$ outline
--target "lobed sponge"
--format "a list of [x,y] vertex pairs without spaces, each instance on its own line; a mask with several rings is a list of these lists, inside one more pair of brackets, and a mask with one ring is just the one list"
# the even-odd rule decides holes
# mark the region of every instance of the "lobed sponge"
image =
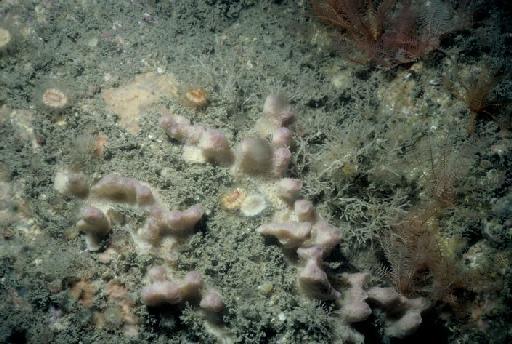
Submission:
[[223,166],[228,166],[232,164],[234,156],[229,143],[227,139],[224,134],[220,131],[216,129],[206,129],[201,136],[200,141],[199,139],[198,147],[201,151],[206,161],[217,164]]
[[167,114],[163,115],[160,120],[160,125],[170,138],[183,144],[183,158],[190,163],[201,163],[208,162],[223,166],[233,166],[233,172],[254,176],[269,176],[280,177],[284,175],[289,166],[291,159],[290,147],[293,132],[287,127],[293,123],[295,116],[288,101],[280,95],[271,95],[266,98],[263,110],[263,116],[257,121],[255,130],[259,134],[248,136],[242,139],[233,152],[225,135],[218,129],[208,128],[201,125],[193,124],[187,119],[179,115]]
[[292,139],[292,132],[289,128],[283,127],[278,127],[274,132],[272,138],[272,145],[275,147],[286,147],[290,146]]
[[247,137],[240,142],[236,150],[235,171],[250,175],[261,175],[268,174],[272,167],[273,149],[269,142],[264,139],[257,137]]
[[[339,298],[341,294],[332,286],[322,266],[324,258],[329,255],[342,238],[338,229],[329,224],[318,215],[312,203],[308,200],[300,199],[294,202],[293,211],[289,216],[290,222],[279,222],[262,225],[256,230],[263,235],[276,237],[282,246],[289,249],[295,249],[303,264],[299,267],[298,278],[299,289],[305,294],[311,297],[334,300]],[[289,200],[297,196],[301,182],[293,179],[284,179],[277,184],[285,198]]]
[[331,285],[326,272],[322,269],[322,251],[317,247],[312,247],[308,248],[301,248],[297,251],[300,257],[305,260],[305,265],[299,269],[298,282],[301,291],[308,296],[326,300],[335,300],[339,298],[341,294]]
[[200,300],[199,306],[203,312],[206,318],[210,323],[218,325],[222,322],[222,315],[225,308],[225,305],[219,292],[212,288],[208,288],[202,295],[201,302]]
[[385,319],[386,324],[385,331],[386,335],[392,337],[403,338],[415,332],[422,322],[421,313],[430,307],[430,303],[425,298],[421,297],[411,299],[399,294],[394,288],[374,287],[368,290],[368,300],[384,311],[386,316]]
[[365,272],[358,272],[356,273],[347,273],[343,274],[343,280],[350,285],[349,289],[344,292],[343,297],[340,302],[342,306],[341,313],[344,321],[350,324],[366,320],[372,312],[371,308],[366,301],[368,297],[368,295],[364,288],[369,276],[369,274]]
[[223,312],[225,306],[220,293],[216,290],[211,288],[206,290],[203,294],[200,302],[199,307],[208,313],[217,314]]
[[211,287],[204,290],[204,284],[203,279],[200,273],[196,271],[188,272],[182,280],[169,280],[165,268],[161,266],[157,266],[150,269],[147,274],[150,283],[141,289],[141,298],[143,303],[147,306],[154,307],[168,305],[178,305],[187,302],[198,302],[199,307],[205,311],[207,315],[211,316],[221,314],[224,310],[224,303],[219,292]]
[[264,224],[260,226],[257,230],[260,234],[267,236],[272,236],[278,239],[281,245],[286,248],[297,248],[301,246],[309,237],[311,232],[311,224],[306,222],[302,222],[300,223],[276,223]]
[[135,179],[113,174],[103,176],[91,189],[91,193],[96,197],[118,202],[122,202],[136,204],[139,206],[151,206],[155,201],[151,188],[143,183]]
[[107,218],[103,212],[99,209],[94,207],[87,207],[82,209],[81,214],[81,219],[78,221],[77,226],[78,229],[85,234],[87,249],[90,251],[98,251],[101,246],[101,242],[107,237],[111,230],[110,224]]
[[197,145],[205,129],[201,126],[193,126],[189,120],[182,116],[169,114],[163,115],[160,120],[160,127],[162,127],[170,138],[174,139],[184,144]]
[[148,306],[160,306],[166,304],[180,304],[188,300],[190,300],[200,295],[200,291],[203,285],[202,275],[195,271],[187,273],[183,280],[173,281],[161,278],[153,281],[142,289],[141,294],[142,302]]
[[300,196],[300,192],[303,186],[303,182],[299,179],[288,178],[284,178],[279,180],[276,184],[276,193],[278,197],[284,201],[289,203],[293,203]]
[[289,127],[295,120],[295,113],[292,111],[291,106],[287,98],[279,94],[272,94],[266,97],[263,107],[263,116],[256,122],[256,129],[262,137],[267,137],[273,134],[277,129]]
[[[169,137],[185,144],[184,154],[184,158],[190,162],[201,162],[205,161],[223,166],[231,166],[234,156],[229,143],[225,135],[220,130],[211,128],[206,128],[200,125],[192,125],[189,120],[181,116],[168,114],[160,118],[160,125],[165,131]],[[198,156],[193,156],[196,151]]]
[[287,170],[291,160],[291,152],[287,146],[279,146],[275,147],[265,139],[258,137],[249,137],[242,140],[235,151],[235,163],[234,172],[255,176],[261,176],[270,175],[276,177],[282,177]]
[[153,207],[145,224],[140,231],[139,236],[146,241],[153,245],[157,245],[165,235],[172,235],[181,236],[191,233],[204,214],[204,208],[198,204],[181,211],[175,210],[170,211],[158,206]]

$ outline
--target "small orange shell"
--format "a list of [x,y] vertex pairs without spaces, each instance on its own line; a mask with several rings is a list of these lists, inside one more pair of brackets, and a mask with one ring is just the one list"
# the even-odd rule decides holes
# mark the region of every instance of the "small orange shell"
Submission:
[[185,95],[185,99],[188,105],[197,109],[200,109],[206,107],[208,103],[208,99],[207,94],[203,89],[199,88],[194,88],[196,89],[191,89],[186,92]]
[[242,203],[245,199],[246,197],[246,193],[243,189],[237,188],[225,194],[221,197],[221,207],[226,210],[235,210],[239,209]]

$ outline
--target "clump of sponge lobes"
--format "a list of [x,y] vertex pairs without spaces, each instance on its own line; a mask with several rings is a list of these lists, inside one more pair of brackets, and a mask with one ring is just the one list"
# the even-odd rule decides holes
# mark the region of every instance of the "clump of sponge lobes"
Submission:
[[81,211],[80,219],[77,223],[77,228],[85,234],[86,246],[89,251],[100,251],[102,241],[107,237],[111,230],[111,221],[103,210],[110,207],[109,202],[124,203],[141,208],[148,213],[145,223],[134,235],[135,242],[148,244],[152,247],[158,247],[164,237],[169,236],[181,237],[192,233],[196,226],[204,215],[205,211],[199,203],[184,210],[169,210],[162,204],[157,193],[148,184],[132,178],[115,174],[110,174],[103,177],[91,187],[89,188],[88,179],[83,173],[64,168],[57,170],[54,186],[57,191],[65,195],[85,198],[87,204]]
[[203,281],[201,276],[197,271],[188,272],[182,280],[169,280],[166,275],[165,270],[163,270],[158,266],[155,270],[148,272],[148,278],[150,279],[150,283],[142,289],[141,294],[142,302],[148,306],[160,306],[166,304],[179,304],[192,299],[200,295],[200,291],[203,285]]
[[343,297],[337,301],[341,307],[341,312],[343,320],[349,324],[360,322],[365,320],[373,313],[372,309],[377,309],[384,313],[385,334],[390,337],[403,338],[415,332],[422,322],[422,318],[421,313],[430,307],[430,303],[423,297],[413,298],[408,298],[400,294],[393,287],[373,287],[367,290],[366,285],[370,275],[367,272],[343,273],[343,279],[350,287],[343,293]]
[[186,274],[183,279],[169,279],[165,268],[161,266],[157,266],[149,269],[147,276],[149,283],[141,291],[141,297],[142,301],[146,306],[153,307],[160,307],[168,305],[182,305],[186,302],[191,302],[196,304],[209,315],[219,314],[223,312],[225,306],[220,293],[215,289],[206,287],[200,273],[196,271],[191,271]]
[[327,273],[324,268],[324,260],[341,241],[341,231],[329,223],[318,214],[312,202],[308,200],[299,198],[302,182],[297,179],[284,178],[277,182],[277,193],[288,205],[288,209],[274,214],[274,222],[261,225],[257,230],[261,235],[275,237],[284,248],[294,250],[302,263],[299,267],[297,280],[300,291],[308,296],[325,300],[334,300],[339,306],[343,322],[348,325],[366,320],[373,313],[372,308],[376,308],[384,312],[385,331],[388,336],[402,338],[414,332],[422,323],[421,312],[428,308],[428,304],[424,298],[410,299],[398,294],[393,288],[384,288],[376,287],[366,290],[366,284],[370,275],[366,272],[344,273],[341,278],[349,287],[340,293],[331,282]]
[[412,334],[421,325],[422,321],[421,313],[430,307],[430,302],[423,297],[409,298],[399,294],[394,288],[388,287],[373,287],[368,290],[368,300],[374,304],[384,312],[386,325],[385,332],[388,336],[402,338]]
[[193,231],[197,223],[200,221],[204,214],[204,210],[201,205],[197,204],[182,211],[176,210],[170,210],[160,207],[153,207],[147,219],[145,225],[139,230],[139,237],[153,245],[158,245],[164,236],[170,235],[181,236],[189,234]]
[[111,226],[109,221],[104,213],[99,209],[95,207],[86,207],[81,210],[81,219],[77,222],[77,227],[80,231],[85,233],[86,237],[86,243],[88,251],[97,251],[101,248],[101,243],[108,235],[111,231]]
[[96,197],[118,202],[122,202],[136,204],[139,206],[149,206],[155,203],[155,199],[149,186],[135,179],[113,174],[103,176],[91,189],[91,193]]
[[[334,299],[338,298],[340,294],[334,289],[329,280],[327,275],[322,266],[324,258],[330,254],[332,250],[341,240],[341,235],[339,230],[329,224],[317,214],[312,203],[308,200],[300,199],[294,202],[293,209],[280,213],[276,213],[274,217],[276,222],[262,225],[256,230],[263,235],[276,237],[282,246],[288,249],[295,249],[303,264],[299,269],[298,278],[298,283],[300,288],[305,294],[323,299]],[[295,182],[285,182],[290,185],[294,191],[296,187]]]
[[182,116],[170,114],[165,114],[160,120],[160,125],[169,137],[185,145],[184,152],[184,159],[190,162],[209,162],[218,164],[222,166],[230,166],[233,160],[233,154],[229,142],[224,134],[220,130],[212,128],[206,128],[201,125],[193,125],[189,120]]
[[183,158],[190,163],[201,163],[208,162],[223,166],[232,166],[234,174],[244,174],[252,176],[265,176],[282,177],[287,170],[291,160],[291,153],[289,148],[293,132],[287,127],[292,124],[295,118],[295,113],[291,111],[291,107],[288,101],[283,96],[271,95],[266,99],[263,111],[263,115],[256,124],[255,130],[258,135],[249,135],[243,138],[233,150],[224,133],[214,128],[209,128],[199,124],[192,124],[189,120],[182,116],[171,114],[164,114],[160,120],[160,125],[170,138],[183,144]]

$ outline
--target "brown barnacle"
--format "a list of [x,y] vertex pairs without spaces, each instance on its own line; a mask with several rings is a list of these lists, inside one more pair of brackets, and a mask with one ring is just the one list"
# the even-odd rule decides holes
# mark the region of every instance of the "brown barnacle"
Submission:
[[222,195],[220,201],[221,206],[224,210],[235,211],[239,209],[242,203],[245,199],[247,195],[245,190],[244,190],[240,188],[236,188]]
[[185,92],[184,96],[184,100],[186,105],[199,110],[205,108],[208,104],[208,96],[205,90],[201,88],[192,88]]

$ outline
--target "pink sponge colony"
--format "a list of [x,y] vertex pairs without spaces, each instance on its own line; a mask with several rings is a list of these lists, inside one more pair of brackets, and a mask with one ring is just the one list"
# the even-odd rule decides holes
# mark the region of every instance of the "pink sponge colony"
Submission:
[[99,198],[108,199],[113,201],[131,203],[140,206],[147,206],[152,205],[155,201],[153,194],[150,187],[135,179],[117,175],[111,174],[106,176],[105,176],[96,183],[91,189],[93,195]]
[[200,273],[196,271],[188,272],[183,279],[176,279],[172,280],[168,278],[165,268],[161,266],[156,266],[148,270],[147,277],[150,283],[141,289],[141,299],[144,304],[151,307],[161,307],[169,305],[182,305],[186,302],[191,302],[197,304],[209,316],[216,315],[222,313],[224,309],[224,303],[220,294],[216,289],[205,287],[203,279]]
[[86,243],[88,251],[96,251],[100,249],[101,242],[107,237],[111,230],[110,224],[107,218],[103,212],[99,209],[94,207],[84,207],[81,212],[81,218],[77,224],[77,228],[86,235]]
[[201,205],[195,205],[182,211],[176,210],[171,211],[160,207],[154,207],[151,212],[145,224],[138,234],[144,240],[156,246],[164,236],[171,235],[180,236],[190,234],[194,229],[196,225],[204,215],[204,211]]

